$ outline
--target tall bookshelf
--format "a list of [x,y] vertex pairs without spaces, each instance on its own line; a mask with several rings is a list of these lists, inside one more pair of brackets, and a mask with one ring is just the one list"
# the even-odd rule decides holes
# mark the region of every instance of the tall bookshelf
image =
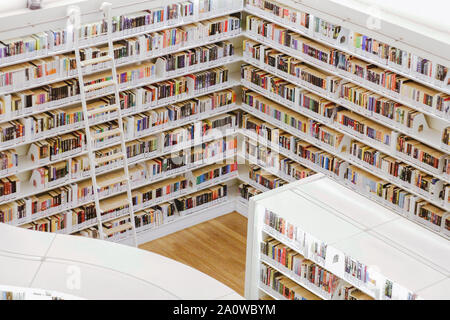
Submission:
[[[96,138],[92,152],[88,151],[85,137],[73,39],[74,28],[68,28],[66,7],[43,9],[53,21],[37,18],[33,12],[22,15],[23,20],[35,19],[35,26],[0,29],[0,123],[2,130],[0,178],[6,188],[0,199],[0,221],[37,230],[99,237],[102,230],[105,239],[131,245],[134,229],[139,244],[234,210],[246,215],[250,196],[320,173],[448,240],[450,233],[449,199],[450,195],[450,112],[449,63],[446,57],[417,48],[416,31],[384,20],[392,29],[392,38],[362,26],[360,12],[354,20],[344,19],[347,8],[341,6],[331,13],[312,1],[238,1],[204,0],[137,3],[131,0],[112,1],[112,36],[123,128],[119,128],[114,91],[106,86],[111,76],[105,72],[112,64],[106,58],[108,39],[98,0],[80,6],[81,19],[80,48],[81,60],[95,63],[82,65],[84,84],[93,89],[86,96],[91,134]],[[98,197],[102,215],[96,215],[88,158],[91,153],[95,157]],[[121,133],[127,150],[128,176],[118,173],[124,165],[119,150]],[[419,35],[432,48],[443,48],[439,40]],[[200,184],[197,175],[208,173],[214,178]],[[131,182],[131,200],[123,179]],[[203,86],[205,77],[214,78],[214,83]],[[0,18],[14,26],[10,16]]]

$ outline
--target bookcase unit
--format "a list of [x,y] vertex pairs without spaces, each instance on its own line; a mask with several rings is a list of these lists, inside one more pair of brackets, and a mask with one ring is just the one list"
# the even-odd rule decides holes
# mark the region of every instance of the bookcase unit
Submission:
[[[245,295],[246,299],[257,299],[264,293],[276,299],[319,299],[348,300],[448,299],[450,291],[441,285],[448,280],[450,256],[447,240],[428,230],[422,230],[420,240],[416,236],[421,227],[399,217],[387,209],[320,174],[312,176],[254,197],[250,200]],[[408,272],[403,271],[407,264]]]
[[[112,0],[112,35],[123,129],[119,127],[114,90],[106,85],[113,80],[105,71],[109,68],[106,24],[99,10],[101,0],[81,4],[80,51],[84,84],[93,90],[85,95],[94,148],[88,152],[85,137],[72,29],[66,26],[66,7],[46,8],[47,20],[31,12],[21,16],[25,24],[19,26],[11,16],[0,17],[8,27],[0,28],[0,183],[0,221],[37,230],[97,237],[102,230],[106,239],[132,245],[132,230],[136,230],[137,243],[142,243],[234,210],[246,215],[249,196],[320,173],[395,212],[409,220],[448,239],[450,235],[450,130],[449,61],[439,53],[449,49],[440,39],[426,36],[393,21],[382,21],[391,36],[362,26],[367,15],[329,1],[314,1],[212,0],[136,2],[132,0]],[[91,153],[96,160],[95,171],[101,216],[96,214],[89,160]],[[123,133],[130,173],[126,177],[118,173],[125,163],[117,150]],[[198,170],[213,177],[200,184],[197,177]],[[418,50],[417,39],[435,51]],[[125,195],[127,178],[131,184],[131,198]],[[223,168],[214,166],[215,162],[225,162]]]

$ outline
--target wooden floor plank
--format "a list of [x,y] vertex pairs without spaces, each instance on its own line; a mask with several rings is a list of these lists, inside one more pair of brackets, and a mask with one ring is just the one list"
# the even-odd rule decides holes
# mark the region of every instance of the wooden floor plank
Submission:
[[243,296],[244,292],[246,247],[247,219],[238,213],[234,212],[175,233],[159,239],[140,245],[141,249],[151,251],[181,262],[209,275],[228,286]]

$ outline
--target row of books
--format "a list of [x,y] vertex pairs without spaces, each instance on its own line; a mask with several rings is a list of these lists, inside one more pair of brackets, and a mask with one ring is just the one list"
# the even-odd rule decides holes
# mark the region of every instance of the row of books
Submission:
[[[342,112],[338,112],[337,116],[340,117],[339,113],[344,113],[351,114],[341,107],[337,108],[335,104],[321,97],[304,90],[291,86],[291,82],[281,81],[270,87],[271,91],[292,102],[295,106],[300,105],[326,118],[330,118],[336,110],[342,110]],[[372,100],[370,111],[379,113],[381,112],[391,120],[395,117],[396,123],[402,123],[405,129],[413,127],[414,119],[418,116],[424,116],[418,112],[411,109],[389,101],[385,103],[388,100],[378,96],[381,99],[376,101]],[[367,126],[367,136],[374,138],[380,142],[384,142],[383,135],[386,139],[386,142],[390,140],[389,135],[390,130],[358,115],[354,115],[351,117],[361,119],[361,121],[370,123],[370,128]],[[367,102],[361,102],[368,97],[355,96],[357,90],[357,86],[346,83],[342,83],[340,89],[340,94],[345,102],[351,102],[353,104],[368,106]],[[442,153],[432,153],[436,159],[444,154]],[[444,131],[443,142],[445,143],[449,140]],[[259,53],[260,46],[256,45],[258,49],[254,51]],[[347,124],[347,119],[339,119],[341,120]],[[419,118],[419,123],[426,120]],[[370,92],[364,89],[365,94]],[[257,74],[259,76],[265,73]],[[278,70],[282,69],[278,66]],[[360,129],[364,129],[363,125]],[[355,121],[351,120],[352,124]],[[249,44],[247,47],[251,47]],[[375,127],[377,130],[373,130]]]
[[0,300],[6,301],[19,300],[25,300],[25,292],[19,291],[7,291],[1,290],[0,293]]
[[[363,112],[378,114],[394,124],[398,124],[405,128],[412,128],[416,117],[421,115],[421,113],[409,107],[403,105],[357,85],[353,83],[341,81],[337,97],[344,103],[363,108]],[[295,66],[302,63],[298,60],[278,51],[264,46],[257,42],[250,40],[244,40],[244,54],[259,61],[264,61],[264,64],[290,75],[295,76]],[[326,108],[326,104],[330,102],[312,93],[307,93],[315,98],[312,106],[315,112],[319,113],[325,116],[330,116],[322,109]],[[322,105],[318,102],[322,100]],[[301,102],[302,97],[298,98]]]
[[[21,121],[16,120],[0,124],[0,142],[7,144],[14,142],[24,142],[25,136],[27,132],[34,137],[39,137],[45,134],[55,134],[63,128],[70,130],[81,126],[80,117],[81,106],[65,109],[58,109],[53,112],[43,114],[22,119]],[[180,94],[180,90],[186,92],[190,87],[194,94],[199,93],[199,90],[211,88],[218,84],[222,84],[228,82],[228,69],[224,68],[216,68],[206,71],[197,73],[149,86],[144,88],[147,95],[144,95],[145,102],[156,100],[170,96]],[[141,77],[153,74],[146,65],[142,67],[131,72],[119,73],[119,78],[122,74],[127,83]],[[95,110],[100,109],[96,116],[93,117],[93,121],[105,114],[100,112],[102,108],[110,105],[113,101],[110,96],[99,100],[94,101],[88,105],[89,110]],[[107,77],[102,78],[97,75],[95,79],[86,79],[89,84],[99,83],[108,79]],[[125,102],[131,93],[126,91],[122,96]],[[169,88],[169,90],[163,90],[164,95],[159,96],[161,88]],[[54,122],[57,117],[59,119],[65,116],[65,120]],[[185,84],[178,86],[178,82]],[[143,94],[137,91],[138,96]]]
[[[448,79],[448,67],[438,63],[434,63],[430,60],[408,51],[386,43],[367,35],[356,32],[351,32],[346,28],[332,23],[320,17],[314,15],[314,20],[309,22],[310,16],[308,12],[305,12],[274,1],[260,0],[246,0],[246,5],[260,10],[262,14],[292,28],[298,30],[314,43],[310,38],[316,38],[322,41],[328,42],[335,47],[354,52],[368,59],[373,60],[382,65],[386,65],[399,71],[440,86],[445,87],[449,86]],[[332,59],[335,61],[346,58],[341,58],[345,53],[320,44],[315,47],[319,49],[318,56],[322,57],[327,54],[324,60]],[[303,17],[299,20],[297,17]]]
[[312,169],[306,168],[300,164],[291,159],[279,154],[275,151],[260,144],[246,137],[244,141],[244,146],[246,154],[261,162],[265,164],[267,168],[293,178],[296,180],[300,180],[316,173]]
[[[174,220],[177,217],[183,214],[186,210],[200,206],[218,199],[225,198],[227,193],[227,185],[218,185],[192,194],[187,197],[182,197],[139,211],[134,214],[136,231],[138,232],[157,227]],[[126,234],[131,228],[131,221],[129,215],[111,220],[102,224],[104,229],[103,230],[107,236],[107,239],[120,236],[122,234]],[[78,235],[96,238],[100,237],[99,236],[98,230],[95,226],[78,232]],[[78,222],[76,218],[73,222]]]
[[230,173],[238,171],[238,166],[236,161],[235,161],[231,163],[220,163],[205,167],[205,168],[198,169],[192,172],[193,179],[196,186],[203,184],[209,181],[226,175]]
[[257,189],[250,185],[245,183],[242,183],[238,186],[240,197],[248,201],[250,198],[263,192],[258,189]]
[[[180,18],[186,18],[194,15],[194,4],[190,1],[183,1],[185,2],[171,4],[164,7],[127,14],[113,17],[112,30],[114,32],[122,31],[160,23],[165,21],[176,20]],[[82,34],[89,34],[88,30],[81,29]]]
[[214,110],[220,109],[220,107],[232,106],[236,100],[236,96],[233,90],[225,90],[209,95],[154,109],[124,119],[125,125],[124,129],[129,138],[136,137],[159,128],[163,128],[180,123],[185,123],[193,119],[197,119],[203,115],[201,114],[208,114]]
[[[94,204],[87,204],[74,209],[37,220],[25,224],[20,227],[32,230],[48,232],[60,232],[68,229],[69,227],[76,228],[77,224],[94,219],[96,216]],[[100,206],[103,210],[102,215],[104,216],[117,214],[117,215],[129,213],[128,212],[129,205],[125,195],[120,195],[106,199],[100,201]]]
[[[247,16],[247,28],[251,34],[256,34],[276,46],[281,45],[285,47],[287,51],[299,56],[304,60],[318,64],[323,68],[335,72],[339,71],[355,81],[371,88],[384,92],[389,95],[426,109],[440,112],[446,114],[450,111],[450,98],[448,94],[445,94],[390,71],[353,57],[349,54],[339,52],[335,49],[327,47],[303,37],[294,32],[275,24],[254,16]],[[285,64],[293,57],[288,56],[281,62]],[[295,69],[284,71],[294,75]],[[294,59],[296,64],[299,60]]]
[[168,73],[187,68],[200,64],[214,61],[226,58],[234,55],[234,47],[232,43],[228,41],[224,41],[209,45],[195,48],[161,57],[157,61],[157,65],[161,64],[164,71]]
[[[27,158],[29,158],[35,163],[42,164],[75,154],[84,150],[85,142],[85,136],[83,131],[74,131],[74,132],[39,141],[32,144],[29,149]],[[173,121],[182,120],[184,115],[197,114],[214,110],[219,107],[231,104],[236,101],[236,96],[233,90],[225,90],[174,105],[169,106],[161,109],[166,109],[167,120]],[[33,117],[34,123],[39,123],[45,127],[55,129],[54,124],[58,124],[65,125],[78,123],[81,110],[81,106],[64,109],[58,109],[54,111]],[[5,174],[14,174],[19,167],[19,156],[14,149],[11,149],[0,152],[0,156],[2,160],[2,167],[0,171]],[[156,150],[156,143],[151,144],[151,148],[146,148],[144,142],[142,153],[147,153]],[[108,123],[93,127],[93,132],[104,132],[105,125],[108,128]],[[109,104],[100,101],[88,105],[88,109],[92,109],[100,105],[102,107]],[[110,155],[104,152],[98,159]],[[157,114],[155,109],[155,112],[151,112],[153,118]],[[128,152],[130,159],[133,153]],[[134,143],[127,143],[130,147]],[[142,145],[137,142],[136,146]],[[148,141],[153,141],[157,139],[151,139]],[[36,131],[34,136],[38,136]],[[21,161],[25,158],[20,157]],[[117,128],[117,125],[111,127]]]
[[[143,209],[147,214],[148,212],[146,206],[153,201],[169,196],[174,196],[178,193],[189,188],[189,183],[186,177],[181,176],[179,177],[170,178],[163,181],[139,188],[133,191],[132,196],[133,205],[139,209]],[[224,164],[221,168],[217,177],[227,173],[231,170],[234,171],[235,164]],[[223,193],[214,188],[212,189],[206,189],[205,193],[213,192],[216,196]],[[217,170],[214,166],[210,166],[202,170],[210,170],[211,174],[215,175]],[[194,171],[193,174],[194,178],[202,174],[198,171]],[[145,225],[140,223],[142,220],[137,223],[137,227]],[[199,194],[195,194],[196,197]]]
[[[428,203],[424,200],[418,198],[404,190],[355,166],[349,165],[344,176],[344,179],[357,186],[362,190],[376,195],[381,198],[402,208],[407,212],[411,212],[415,217],[422,218],[422,219],[416,219],[426,224],[431,223],[439,229],[442,227],[442,218],[446,212],[440,208],[439,208]],[[427,209],[427,212],[423,211]]]
[[[427,202],[402,189],[355,166],[350,165],[346,167],[344,172],[340,173],[339,170],[329,170],[335,173],[336,177],[340,177],[354,185],[364,193],[373,194],[380,199],[399,208],[401,212],[408,213],[416,220],[438,231],[443,226],[449,230],[450,224],[450,220],[446,219],[444,224],[443,218],[446,211]],[[312,165],[317,165],[323,168],[330,165],[332,169],[339,160],[341,165],[343,160],[327,154],[321,150],[288,134],[281,132],[280,135],[279,146],[295,155],[298,155],[300,159],[308,160]],[[448,185],[444,187],[433,184],[433,179],[422,178],[421,187],[427,188],[429,198],[442,200],[444,204],[449,201],[448,196]],[[254,146],[260,150],[263,155],[270,153],[272,158],[279,158],[286,160],[278,155],[277,150],[273,150],[266,147]],[[297,146],[294,150],[288,149],[291,145]],[[426,185],[429,180],[431,185]],[[288,174],[290,171],[284,172]]]
[[[30,90],[22,91],[17,92],[11,95],[4,96],[0,101],[5,116],[10,115],[16,117],[23,113],[42,111],[50,107],[62,105],[69,103],[77,102],[79,98],[79,85],[77,79],[70,79],[65,81],[54,83]],[[171,95],[180,94],[188,91],[188,85],[193,94],[200,89],[205,89],[220,83],[228,82],[228,69],[212,69],[208,72],[188,75],[188,76],[161,82],[149,87],[151,92],[159,88],[158,95],[154,94],[144,96],[144,103],[148,104],[167,97]],[[148,82],[156,77],[156,68],[154,63],[145,63],[138,65],[134,65],[123,67],[117,69],[117,80],[122,87],[127,84],[132,85]],[[104,82],[112,79],[111,73],[106,72],[85,76],[85,85],[89,85]],[[124,90],[120,95],[125,99],[131,90]],[[103,102],[108,101],[113,104],[111,97],[100,99]],[[89,93],[89,98],[94,98],[98,91]],[[110,90],[110,87],[102,90]],[[173,89],[178,89],[174,93]],[[110,93],[108,91],[101,93]]]
[[259,58],[257,61],[265,64],[274,69],[284,72],[289,77],[306,84],[307,86],[319,91],[325,95],[336,95],[339,84],[342,80],[338,77],[311,66],[308,64],[292,57],[279,52],[276,50],[269,47],[265,47],[254,41],[249,40],[245,42],[244,52],[245,56],[255,59]]
[[279,18],[280,19],[290,23],[290,24],[295,25],[301,28],[309,29],[310,23],[312,22],[310,14],[273,1],[261,0],[246,0],[245,3],[247,5],[253,6],[265,11]]
[[[94,192],[89,170],[88,156],[80,156],[68,160],[35,169],[31,175],[29,184],[34,188],[43,189],[63,184],[65,186],[55,188],[50,191],[7,203],[1,206],[0,222],[7,222],[37,215],[44,216],[84,202],[92,201]],[[189,149],[144,161],[129,167],[129,179],[133,185],[143,185],[158,179],[163,179],[170,174],[178,174],[189,171],[194,166],[201,166],[217,161],[223,161],[237,151],[237,137],[214,140]],[[126,183],[125,174],[122,168],[123,162],[121,157],[113,157],[120,152],[120,148],[116,147],[96,152],[98,158],[104,157],[105,162],[96,167],[108,166],[108,173],[97,175],[97,181],[98,191],[101,198],[125,191]],[[8,195],[17,195],[20,191],[21,181],[14,176],[2,179],[4,187],[2,191],[3,200],[9,200]],[[81,182],[69,184],[72,180],[86,178]],[[227,174],[226,169],[222,168],[221,174]],[[199,179],[207,179],[206,175]],[[108,161],[107,157],[113,160]]]
[[193,209],[220,199],[227,197],[227,185],[223,184],[219,184],[219,185],[202,190],[174,200],[177,211],[182,214],[188,210]]
[[[366,264],[342,252],[302,230],[279,214],[266,209],[264,215],[263,237],[260,248],[260,259],[263,264],[277,270],[285,276],[326,299],[339,300],[372,300],[376,298],[389,300],[393,298],[393,291],[394,283]],[[407,296],[408,301],[416,299],[416,295],[409,292]],[[337,268],[335,262],[339,260],[343,263]],[[328,271],[333,265],[333,272]],[[329,260],[329,255],[331,255],[333,261]]]
[[[335,107],[334,113],[334,118],[327,120],[327,118],[319,114],[318,115],[322,122],[328,123],[332,119],[332,124],[342,130],[350,130],[351,134],[360,135],[362,140],[368,138],[378,145],[382,148],[391,149],[395,152],[392,148],[396,147],[398,152],[405,156],[413,162],[417,161],[433,170],[440,172],[444,170],[442,166],[446,154],[442,152],[429,147],[415,140],[404,135],[400,135],[397,139],[394,139],[393,131],[371,120],[349,111],[342,107]],[[284,104],[291,105],[291,109],[298,110],[299,106],[293,102],[295,94],[286,97],[285,92],[300,92],[301,90],[287,82],[265,71],[250,65],[243,65],[241,68],[241,78],[263,89],[270,94],[282,100]],[[414,152],[410,152],[411,148],[404,148],[404,140],[411,141],[409,145],[415,145]],[[343,133],[333,132],[337,142],[343,137]],[[303,119],[298,122],[302,124],[305,133],[307,118],[302,116]],[[292,114],[294,111],[288,111],[288,108],[284,108],[287,114]],[[316,131],[317,125],[311,125],[312,130]],[[273,113],[271,109],[265,113]],[[301,103],[302,107],[309,108]],[[326,137],[321,134],[321,139]]]
[[308,290],[298,284],[275,269],[261,262],[260,269],[260,280],[262,284],[268,287],[278,294],[282,296],[285,300],[322,300],[322,299]]
[[374,170],[379,170],[404,183],[409,184],[429,193],[430,197],[434,197],[438,199],[445,200],[445,190],[449,186],[444,184],[438,179],[396,159],[362,143],[357,141],[352,141],[349,152],[351,156],[372,166]]
[[[76,131],[68,134],[40,141],[31,145],[28,154],[29,158],[35,163],[44,163],[57,160],[62,157],[73,155],[84,150],[85,140],[85,134],[81,131]],[[190,137],[199,139],[203,134],[208,134],[210,129],[225,128],[236,125],[236,120],[230,115],[223,115],[214,117],[196,125],[198,134],[197,137],[194,132],[195,127],[191,126],[185,127],[186,130],[176,131],[184,134],[191,133]],[[95,144],[109,143],[109,138],[116,139],[120,133],[117,130],[117,122],[111,121],[90,128]],[[127,153],[130,158],[136,157],[140,154],[150,153],[156,150],[158,137],[147,137],[149,138],[139,139],[134,143],[133,141],[127,142]],[[230,91],[226,91],[202,98],[207,101],[201,106],[208,106],[213,107],[217,106],[216,101],[220,99],[222,103],[235,100],[235,94]],[[17,162],[18,156],[12,148],[13,151],[8,150],[1,153],[4,159],[8,161],[5,165],[9,165],[9,159]],[[97,151],[97,159],[110,156],[119,152],[116,148]],[[112,133],[104,137],[96,138],[96,134],[102,134],[110,132]],[[165,136],[172,137],[172,132],[167,132]],[[79,160],[73,162],[75,166],[78,166]],[[101,165],[107,165],[111,162],[105,161]],[[87,172],[86,165],[81,167]],[[168,137],[168,143],[172,143]],[[132,150],[137,147],[136,151]],[[111,159],[116,161],[119,159]]]
[[[66,29],[61,30],[52,30],[31,35],[27,37],[15,39],[10,39],[0,42],[0,65],[2,61],[9,62],[11,57],[15,57],[45,55],[59,49],[70,49],[70,45],[73,41],[73,34]],[[141,31],[142,26],[149,30],[152,25],[156,27],[163,23],[175,22],[181,22],[183,18],[193,17],[194,13],[194,4],[188,0],[183,2],[171,4],[166,6],[128,14],[113,17],[112,22],[112,32],[117,34],[124,31],[133,32],[132,30]],[[105,33],[107,29],[107,25],[106,20],[82,25],[79,32],[81,38],[86,38],[95,37]]]
[[[131,90],[124,90],[119,93],[121,109],[125,111],[139,112],[142,109],[164,104],[168,99],[180,97],[188,93],[187,80],[186,76],[172,79],[139,88]],[[62,130],[70,130],[71,126],[75,127],[82,124],[83,117],[81,104],[73,107],[60,108],[32,116],[28,126],[30,127],[35,136],[51,134],[51,130],[56,132]],[[109,117],[114,117],[118,113],[114,110],[106,108],[115,103],[114,95],[110,95],[88,102],[87,108],[90,113],[89,120],[95,123]],[[213,94],[214,100],[210,108],[214,108],[226,98],[226,96],[216,95]],[[203,104],[210,105],[206,97],[200,97],[194,100],[199,100]],[[101,110],[106,107],[105,111]],[[27,126],[27,121],[24,125]]]
[[169,222],[173,220],[177,213],[176,208],[174,201],[170,201],[136,212],[135,215],[135,228],[139,231],[151,228],[157,227],[165,223]]
[[[398,208],[400,212],[409,213],[414,217],[418,217],[418,207],[414,204],[421,199],[396,186],[353,166],[345,167],[349,165],[343,160],[322,150],[314,145],[285,133],[282,130],[276,129],[277,133],[270,135],[278,138],[271,140],[275,145],[279,145],[292,154],[299,157],[301,161],[307,160],[307,163],[332,172],[340,179],[347,180],[365,192],[371,190],[373,194]],[[448,193],[447,186],[441,189],[436,188],[429,194],[431,199],[439,199],[448,201],[446,193]],[[260,111],[257,100],[264,98],[253,96],[253,100],[247,99],[244,92],[243,101],[246,101]],[[285,120],[287,116],[282,113],[283,107],[277,106],[279,118]],[[431,205],[434,212],[445,213],[442,209]],[[265,114],[272,115],[276,119],[276,113],[266,112]],[[283,122],[292,127],[292,121]],[[356,183],[355,176],[359,177],[359,182]],[[422,185],[426,188],[425,180]],[[342,166],[344,170],[339,170]],[[347,150],[351,150],[350,146]],[[434,197],[438,194],[438,198]]]
[[288,270],[289,274],[292,274],[296,281],[306,286],[310,286],[318,292],[323,293],[330,297],[334,295],[341,279],[325,269],[279,241],[271,237],[269,237],[261,242],[261,255],[264,257]]
[[[74,53],[66,53],[0,68],[0,92],[20,91],[21,89],[40,86],[42,82],[53,81],[67,77],[76,77],[78,72]],[[135,60],[141,60],[145,57],[151,58],[156,55],[161,55],[193,44],[190,40],[198,31],[189,25],[181,28],[174,28],[114,42],[114,56],[118,65]],[[160,74],[163,75],[163,71],[167,72],[179,69],[198,64],[225,58],[234,55],[234,48],[230,42],[220,42],[219,43],[160,58]],[[81,50],[82,60],[97,58],[108,54],[108,45],[94,47]],[[91,66],[87,72],[100,71],[108,67],[111,62],[100,62]],[[196,41],[204,42],[208,39],[218,35],[206,34]],[[219,30],[221,34],[227,34],[228,31]]]
[[215,116],[201,121],[195,122],[192,124],[183,126],[163,133],[163,147],[168,150],[169,147],[180,146],[194,142],[204,137],[213,135],[217,133],[222,137],[227,130],[230,130],[238,126],[238,112],[231,112],[224,114]]
[[259,166],[257,165],[250,165],[249,168],[249,178],[252,180],[268,189],[274,189],[281,186],[285,185],[287,182],[275,175],[270,172],[265,170]]

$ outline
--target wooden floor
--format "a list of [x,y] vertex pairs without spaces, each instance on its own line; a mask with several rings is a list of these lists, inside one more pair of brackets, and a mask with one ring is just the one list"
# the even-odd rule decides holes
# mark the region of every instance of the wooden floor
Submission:
[[246,248],[247,219],[238,213],[234,212],[197,225],[159,239],[141,245],[140,248],[146,250],[154,252],[183,263],[211,276],[212,277],[223,283],[243,296],[244,292]]

